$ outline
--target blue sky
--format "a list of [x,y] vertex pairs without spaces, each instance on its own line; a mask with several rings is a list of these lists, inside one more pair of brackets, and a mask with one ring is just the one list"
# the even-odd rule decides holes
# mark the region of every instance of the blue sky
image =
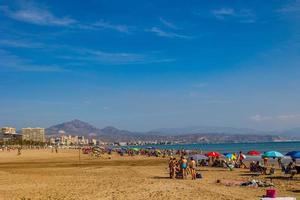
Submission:
[[165,127],[209,126],[227,126],[255,128],[265,130],[285,129],[300,126],[300,4],[300,0],[248,1],[175,1],[139,1],[92,0],[80,1],[73,0],[55,1],[17,1],[5,0],[0,2],[0,86],[2,93],[0,100],[0,126],[8,125],[20,128],[26,126],[40,126],[45,127],[76,118],[87,121],[99,127],[110,125],[125,129],[142,131]]

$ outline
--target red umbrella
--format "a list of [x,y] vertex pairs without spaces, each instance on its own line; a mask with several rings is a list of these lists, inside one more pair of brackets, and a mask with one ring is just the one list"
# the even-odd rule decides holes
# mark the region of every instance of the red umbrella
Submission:
[[206,156],[211,157],[219,157],[222,155],[218,152],[208,152],[206,155]]
[[250,151],[246,154],[253,156],[258,156],[262,154],[258,151],[253,150],[251,151]]

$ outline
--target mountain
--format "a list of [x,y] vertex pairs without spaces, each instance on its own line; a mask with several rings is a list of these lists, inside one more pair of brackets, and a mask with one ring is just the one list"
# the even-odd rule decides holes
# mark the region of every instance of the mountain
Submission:
[[[126,142],[151,141],[166,142],[164,141],[183,143],[218,143],[251,142],[260,142],[283,141],[296,138],[290,137],[286,134],[275,133],[271,134],[263,133],[252,129],[248,129],[225,127],[196,127],[176,129],[158,129],[147,132],[133,132],[125,130],[121,130],[111,126],[100,129],[86,122],[76,119],[71,121],[52,126],[46,129],[46,135],[50,137],[56,137],[62,134],[67,135],[75,135],[84,136],[88,138],[96,138],[106,142]],[[297,130],[291,131],[291,133],[297,132]]]
[[47,136],[52,137],[57,137],[61,135],[61,134],[68,135],[76,135],[88,137],[98,138],[105,142],[110,141],[118,142],[123,141],[128,141],[150,139],[151,136],[146,136],[141,133],[127,131],[125,130],[121,130],[114,127],[109,126],[102,129],[97,128],[94,126],[89,124],[89,123],[81,121],[81,120],[76,119],[74,120],[56,125],[50,127],[45,130]]
[[71,121],[62,123],[57,125],[52,126],[46,129],[46,135],[51,136],[57,136],[64,132],[64,134],[89,136],[90,135],[97,135],[100,133],[100,129],[97,128],[87,123],[77,119]]
[[296,127],[298,128],[295,128],[287,130],[280,131],[276,134],[288,136],[295,138],[300,139],[300,127]]
[[223,127],[204,126],[200,126],[198,127],[194,127],[174,128],[164,128],[152,130],[154,132],[158,132],[165,135],[173,135],[192,134],[196,134],[194,133],[201,134],[263,134],[264,132],[253,129],[243,128]]

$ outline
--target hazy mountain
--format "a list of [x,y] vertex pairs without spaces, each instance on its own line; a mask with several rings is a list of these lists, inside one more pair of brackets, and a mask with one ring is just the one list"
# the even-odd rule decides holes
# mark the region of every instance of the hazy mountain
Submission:
[[123,141],[138,140],[138,139],[142,140],[148,138],[149,140],[149,136],[146,136],[141,133],[132,132],[124,130],[121,130],[114,127],[109,126],[102,129],[97,128],[94,126],[89,124],[89,123],[81,121],[81,120],[76,119],[71,121],[52,126],[46,129],[46,135],[52,137],[56,137],[62,135],[62,134],[67,135],[76,135],[88,137],[98,138],[104,141]]
[[298,127],[296,128],[291,129],[280,131],[276,134],[278,134],[288,136],[289,136],[293,137],[298,138],[300,139],[300,127]]
[[97,128],[91,125],[90,124],[77,119],[71,121],[62,123],[57,125],[52,126],[46,129],[46,134],[50,136],[56,136],[60,135],[62,131],[67,135],[69,134],[72,135],[81,135],[86,136],[93,135],[97,135],[100,133],[100,129]]
[[202,134],[222,134],[220,133],[227,134],[263,134],[264,132],[253,129],[243,128],[223,127],[204,126],[200,126],[199,127],[195,127],[175,128],[166,128],[156,129],[152,131],[154,132],[158,132],[165,135],[174,135],[189,134],[193,134],[197,133]]
[[[183,143],[215,143],[238,142],[257,142],[278,141],[282,141],[290,139],[285,133],[282,137],[278,134],[264,134],[261,132],[251,129],[224,127],[195,127],[175,129],[158,129],[147,132],[133,132],[125,130],[121,130],[110,126],[100,129],[86,122],[77,119],[52,126],[46,129],[46,135],[52,137],[56,137],[62,134],[67,135],[75,135],[84,136],[88,138],[97,138],[106,142],[119,142],[124,141],[128,142],[145,141],[167,141]],[[289,133],[296,133],[298,129],[289,131]]]

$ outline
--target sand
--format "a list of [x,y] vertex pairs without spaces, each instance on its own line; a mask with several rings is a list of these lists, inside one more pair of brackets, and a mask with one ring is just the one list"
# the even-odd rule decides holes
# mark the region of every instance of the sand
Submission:
[[[161,158],[149,158],[140,156],[130,157],[126,156],[122,157],[113,155],[112,159],[104,158],[92,158],[87,155],[80,155],[80,163],[79,160],[79,155],[77,150],[61,150],[57,153],[51,153],[51,150],[23,150],[21,156],[17,156],[17,151],[5,152],[0,152],[0,199],[19,199],[25,200],[46,199],[50,200],[67,199],[151,199],[159,200],[162,199],[187,199],[191,198],[196,199],[258,199],[265,194],[265,188],[252,188],[237,186],[226,186],[222,184],[217,184],[215,180],[228,181],[244,181],[251,180],[251,175],[248,170],[238,169],[231,171],[225,169],[204,167],[200,168],[203,178],[195,181],[190,180],[171,180],[168,178],[167,159]],[[299,175],[293,180],[279,178],[280,172],[273,180],[279,196],[291,196],[300,198],[300,179]],[[270,180],[266,176],[261,176],[255,179],[265,180]]]

